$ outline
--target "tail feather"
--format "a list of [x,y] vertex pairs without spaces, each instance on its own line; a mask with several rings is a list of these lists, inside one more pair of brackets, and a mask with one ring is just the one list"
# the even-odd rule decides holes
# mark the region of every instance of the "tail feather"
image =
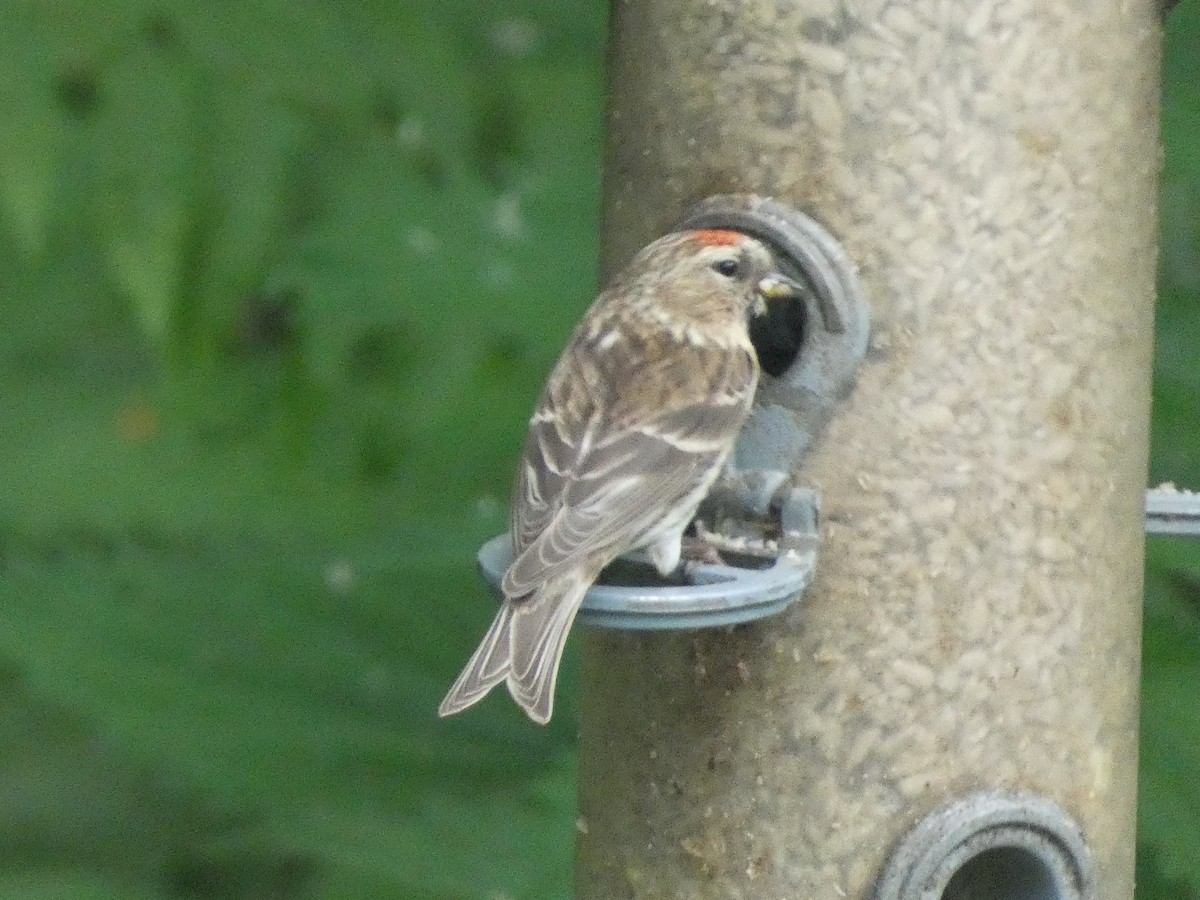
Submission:
[[513,625],[511,667],[507,680],[510,693],[517,704],[536,722],[544,724],[551,718],[556,681],[568,634],[590,582],[576,577],[570,579],[566,585],[551,583],[539,589],[522,608]]
[[439,706],[439,715],[444,717],[458,713],[478,701],[500,682],[505,681],[514,700],[535,723],[544,724],[551,718],[555,685],[567,637],[591,580],[578,577],[570,577],[543,584],[531,596],[518,600],[506,600],[483,640]]
[[444,717],[459,713],[480,700],[495,686],[506,679],[510,668],[512,651],[511,630],[515,609],[513,601],[505,601],[485,636],[439,706],[438,715]]

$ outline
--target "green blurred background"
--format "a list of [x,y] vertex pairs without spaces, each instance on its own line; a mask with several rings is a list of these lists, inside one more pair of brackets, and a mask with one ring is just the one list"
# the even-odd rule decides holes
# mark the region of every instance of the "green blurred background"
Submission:
[[[0,749],[0,900],[216,898],[559,898],[568,896],[573,832],[575,668],[569,659],[553,725],[536,729],[500,699],[446,723],[433,718],[436,703],[490,618],[491,606],[473,568],[474,549],[504,527],[511,466],[541,380],[593,289],[605,11],[601,0],[330,4],[299,0],[187,3],[139,0],[4,0],[0,6]],[[1149,543],[1139,853],[1139,898],[1200,898],[1200,544],[1156,539]],[[1200,0],[1187,0],[1168,19],[1165,69],[1162,251],[1152,478],[1200,488]]]

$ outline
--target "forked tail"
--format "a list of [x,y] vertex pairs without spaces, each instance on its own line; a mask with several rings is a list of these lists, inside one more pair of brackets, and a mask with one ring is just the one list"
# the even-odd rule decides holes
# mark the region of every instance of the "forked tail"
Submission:
[[545,724],[551,718],[555,685],[567,636],[591,580],[575,576],[568,576],[547,582],[526,598],[505,601],[487,633],[439,707],[439,715],[444,717],[460,712],[478,701],[500,682],[505,681],[514,700],[534,722]]

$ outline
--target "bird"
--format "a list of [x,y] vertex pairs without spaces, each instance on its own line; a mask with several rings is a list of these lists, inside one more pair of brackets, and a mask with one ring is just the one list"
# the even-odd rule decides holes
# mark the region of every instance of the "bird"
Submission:
[[617,556],[643,549],[659,573],[666,576],[680,564],[684,532],[726,462],[750,410],[761,370],[748,330],[751,319],[766,314],[768,301],[798,301],[803,289],[780,271],[767,245],[746,234],[717,227],[671,232],[644,247],[602,290],[577,325],[552,370],[530,420],[513,493],[509,526],[514,557],[501,580],[502,605],[487,633],[437,709],[441,717],[460,713],[504,681],[514,701],[533,721],[543,725],[551,719],[556,681],[567,636],[588,588]]

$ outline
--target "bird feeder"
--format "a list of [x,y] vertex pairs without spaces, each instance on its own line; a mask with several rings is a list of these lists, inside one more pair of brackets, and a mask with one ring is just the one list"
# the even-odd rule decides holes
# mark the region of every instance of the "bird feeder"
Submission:
[[820,497],[820,551],[803,601],[741,625],[678,630],[584,629],[576,893],[577,898],[1006,898],[1127,900],[1132,896],[1143,525],[1155,260],[1159,7],[1153,0],[1085,5],[1054,0],[843,0],[613,0],[602,236],[607,274],[714,194],[765,197],[817,220],[851,261],[871,305],[871,340],[853,392],[823,411],[823,432],[798,449],[796,429],[767,426],[812,414],[796,384],[804,352],[766,387],[735,459],[748,470],[784,472],[790,487]]
[[[788,465],[798,462],[829,422],[836,404],[848,393],[866,350],[869,314],[852,266],[835,240],[815,221],[774,201],[755,196],[710,197],[687,213],[678,227],[736,229],[762,240],[771,250],[780,269],[807,290],[802,304],[777,304],[762,327],[750,329],[767,378],[739,440],[734,458],[709,494],[699,523],[712,550],[724,549],[729,560],[681,567],[682,582],[665,586],[645,555],[631,554],[608,569],[586,594],[577,619],[580,624],[626,629],[693,629],[739,624],[778,613],[800,597],[812,579],[817,559],[819,497],[793,482]],[[481,572],[496,593],[513,558],[512,540],[506,533],[485,544],[478,556]]]

